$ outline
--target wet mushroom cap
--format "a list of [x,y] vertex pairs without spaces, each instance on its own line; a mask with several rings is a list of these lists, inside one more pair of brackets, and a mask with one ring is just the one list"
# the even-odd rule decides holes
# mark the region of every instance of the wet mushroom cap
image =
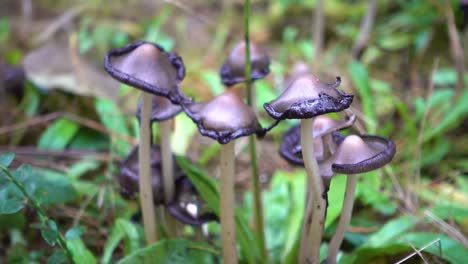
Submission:
[[182,60],[177,54],[165,52],[163,48],[156,44],[148,42],[135,42],[120,48],[113,49],[108,52],[105,57],[104,66],[106,70],[111,76],[120,81],[141,90],[157,95],[166,97],[175,103],[178,103],[179,97],[179,84],[185,76],[185,68]]
[[249,135],[254,133],[260,136],[264,135],[264,130],[260,125],[257,118],[251,108],[244,103],[236,94],[230,91],[226,91],[210,100],[202,103],[190,103],[183,106],[185,112],[197,125],[201,134],[212,138],[216,140],[221,144],[225,144],[236,138]]
[[337,82],[329,84],[321,82],[318,78],[311,74],[301,76],[294,80],[283,92],[278,98],[264,105],[265,110],[275,119],[279,120],[288,119],[305,119],[332,112],[339,112],[349,107],[353,100],[353,96],[335,88],[340,85],[341,80],[338,76],[335,81]]
[[[157,121],[163,121],[168,120],[175,116],[183,110],[180,105],[173,104],[170,100],[164,97],[160,96],[152,95],[152,103],[151,120],[152,122]],[[138,102],[137,111],[136,115],[138,120],[140,120],[142,103],[141,97]]]
[[[120,185],[122,197],[130,199],[133,198],[139,190],[139,175],[138,152],[138,146],[135,146],[121,164],[120,168],[120,172],[117,176]],[[152,182],[153,196],[155,204],[164,204],[164,189],[162,181],[161,151],[159,145],[152,145],[151,150],[151,164]],[[174,161],[175,167],[174,177],[176,181],[184,175],[184,174],[180,167]]]
[[176,182],[176,191],[174,199],[168,206],[169,213],[184,224],[195,225],[201,225],[208,222],[213,221],[219,221],[217,215],[209,209],[207,204],[201,197],[193,184],[187,176],[179,178]]
[[[242,82],[246,82],[245,73],[245,42],[240,42],[233,48],[228,58],[221,68],[220,71],[222,83],[229,86]],[[260,45],[250,42],[250,57],[252,66],[251,69],[251,79],[255,80],[263,78],[270,72],[269,66],[270,62],[270,58],[264,49]]]
[[355,136],[357,135],[351,135],[346,137],[338,147],[333,157],[332,171],[336,173],[349,174],[354,174],[368,172],[382,167],[391,161],[396,151],[395,144],[390,140],[381,136],[369,135]]

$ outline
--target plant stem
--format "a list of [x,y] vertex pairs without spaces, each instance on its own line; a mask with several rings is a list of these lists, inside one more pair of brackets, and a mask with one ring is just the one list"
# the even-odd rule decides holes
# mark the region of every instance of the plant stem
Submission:
[[142,96],[142,104],[140,128],[140,143],[138,157],[139,155],[139,186],[141,207],[143,218],[143,222],[147,244],[155,243],[158,240],[157,236],[155,214],[155,209],[153,200],[151,168],[150,137],[151,137],[150,128],[151,124],[150,120],[152,104],[152,95],[143,91]]
[[327,260],[327,264],[336,264],[336,259],[338,252],[343,240],[345,233],[348,229],[352,214],[353,208],[356,185],[357,180],[357,176],[352,174],[353,175],[348,175],[347,180],[344,200],[343,203],[343,207],[337,228],[332,238],[328,247]]
[[[167,204],[171,202],[173,198],[175,186],[174,185],[174,167],[172,155],[171,142],[171,120],[159,122],[160,140],[162,160],[162,172],[164,191],[165,203]],[[166,213],[166,226],[168,233],[170,237],[176,237],[176,223],[174,218],[168,213]]]
[[[256,140],[254,135],[249,136],[249,148],[251,161],[252,177],[253,198],[255,231],[259,249],[261,250],[262,255],[262,259],[264,263],[268,262],[267,257],[268,257],[267,253],[264,233],[263,210],[260,185],[259,180],[259,175],[257,161]],[[258,113],[257,109],[255,91],[252,86],[251,74],[250,45],[249,27],[250,9],[250,0],[244,0],[244,31],[245,53],[245,71],[247,95],[247,104],[252,108],[255,113]]]
[[[42,208],[33,197],[29,195],[22,183],[16,180],[16,179],[11,173],[8,169],[3,166],[0,165],[0,170],[1,170],[8,176],[9,180],[13,182],[14,185],[18,188],[29,203],[38,213],[42,223],[45,225],[48,225],[49,218],[42,209]],[[69,249],[67,245],[64,237],[61,232],[57,231],[58,235],[57,236],[57,241],[59,245],[65,252],[71,263],[75,263],[73,259],[73,256]]]
[[308,202],[311,202],[307,206],[307,211],[304,216],[304,220],[307,226],[310,222],[310,228],[307,232],[307,246],[305,249],[301,244],[301,249],[299,263],[307,263],[318,264],[319,262],[320,251],[326,208],[326,200],[324,196],[324,188],[322,179],[320,175],[317,162],[315,156],[313,141],[313,126],[314,118],[309,119],[301,119],[301,141],[304,163],[307,175],[310,179],[312,191]]
[[234,211],[235,206],[234,181],[235,172],[234,161],[235,160],[234,151],[235,141],[230,142],[221,146],[221,165],[220,188],[220,216],[221,228],[222,248],[223,262],[226,264],[237,263],[237,250]]
[[314,56],[314,63],[313,67],[316,71],[319,65],[317,64],[322,61],[322,59],[321,61],[323,51],[324,33],[324,1],[322,0],[317,0],[315,3],[313,19],[313,39],[315,47]]

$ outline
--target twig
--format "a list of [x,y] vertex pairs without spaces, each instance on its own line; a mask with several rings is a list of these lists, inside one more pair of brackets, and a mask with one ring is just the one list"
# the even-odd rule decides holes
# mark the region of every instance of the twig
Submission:
[[107,152],[99,152],[91,150],[53,150],[41,149],[33,147],[0,147],[0,152],[12,152],[19,156],[42,156],[50,158],[71,158],[75,159],[88,158],[99,161],[109,161],[118,160],[119,158],[108,154]]
[[368,0],[368,9],[361,23],[360,30],[359,34],[353,46],[351,53],[354,59],[359,60],[362,54],[364,49],[367,45],[368,40],[369,40],[377,11],[377,0]]
[[424,214],[426,216],[434,223],[436,228],[440,229],[440,230],[448,235],[461,243],[466,247],[468,247],[468,240],[465,235],[454,227],[445,222],[445,221],[434,214],[430,211],[425,209]]
[[427,263],[422,256],[421,251],[422,253],[422,251],[436,243],[439,243],[439,253],[440,253],[439,257],[443,256],[442,255],[441,248],[441,241],[439,238],[435,240],[426,245],[418,250],[416,250],[413,245],[410,244],[410,246],[414,249],[415,249],[415,252],[412,253],[406,257],[395,263],[396,264],[400,264],[411,258],[416,255],[417,255],[421,256],[421,257],[425,263]]

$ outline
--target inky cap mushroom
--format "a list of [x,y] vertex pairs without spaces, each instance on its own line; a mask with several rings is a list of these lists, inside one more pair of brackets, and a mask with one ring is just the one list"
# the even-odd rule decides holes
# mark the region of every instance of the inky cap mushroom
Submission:
[[353,174],[363,173],[374,170],[384,166],[385,165],[390,162],[395,154],[396,150],[395,144],[390,140],[381,136],[371,135],[364,135],[360,136],[354,135],[350,135],[345,138],[341,144],[340,144],[332,158],[333,160],[332,169],[334,173]]
[[275,119],[279,120],[288,119],[305,119],[332,112],[339,112],[349,107],[353,99],[353,95],[347,94],[340,90],[336,89],[339,85],[341,81],[340,77],[336,77],[336,82],[329,84],[321,82],[318,78],[313,75],[302,75],[294,80],[278,98],[264,105],[265,110]]
[[256,133],[259,136],[263,136],[265,132],[251,108],[245,104],[236,94],[230,91],[227,91],[206,102],[182,104],[183,108],[186,113],[197,125],[201,134],[212,138],[216,140],[221,144],[225,144],[234,139]]
[[[164,97],[153,95],[152,98],[152,104],[151,121],[164,121],[170,119],[182,111],[182,109],[180,105],[173,104],[170,100]],[[142,102],[141,97],[138,102],[137,111],[136,115],[138,120],[140,120]]]
[[183,223],[191,225],[200,225],[212,221],[217,221],[219,220],[216,214],[211,211],[206,203],[200,196],[198,192],[193,184],[187,176],[183,176],[176,181],[176,191],[174,200],[168,205],[168,209],[171,214],[177,219]]
[[123,47],[110,50],[105,56],[104,67],[112,77],[122,82],[152,94],[166,97],[176,104],[180,101],[179,84],[185,76],[185,69],[183,61],[177,54],[164,51],[164,49],[156,44],[144,41],[131,43]]
[[[122,163],[120,173],[118,176],[118,180],[121,188],[121,193],[124,198],[133,198],[139,190],[139,186],[138,182],[139,178],[138,153],[138,146],[135,146]],[[151,160],[152,178],[153,196],[155,204],[162,204],[164,201],[164,189],[162,181],[161,152],[160,147],[156,145],[152,145],[151,150]],[[184,174],[180,167],[175,162],[175,169],[174,174],[176,180],[184,175]]]
[[[242,82],[246,82],[245,69],[245,42],[240,42],[233,48],[228,58],[222,66],[220,72],[223,84],[230,86]],[[269,66],[270,62],[270,58],[266,52],[262,47],[257,44],[250,42],[250,57],[252,66],[251,71],[251,79],[255,80],[263,78],[270,72]]]

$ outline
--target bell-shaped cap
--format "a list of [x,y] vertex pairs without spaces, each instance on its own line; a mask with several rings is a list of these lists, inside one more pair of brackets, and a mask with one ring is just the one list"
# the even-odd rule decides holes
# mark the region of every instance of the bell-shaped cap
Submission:
[[395,144],[390,140],[384,137],[373,135],[365,135],[359,136],[355,135],[351,135],[346,137],[338,147],[337,150],[332,157],[333,162],[332,167],[333,172],[345,174],[354,174],[368,172],[382,167],[391,161],[395,154],[396,150]]
[[[157,122],[164,121],[172,118],[176,115],[182,111],[182,106],[174,104],[168,99],[164,97],[160,96],[152,95],[152,101],[151,122]],[[140,120],[142,103],[141,97],[138,102],[137,111],[136,115],[138,120]]]
[[[233,48],[228,58],[222,66],[220,70],[221,79],[223,84],[229,86],[242,82],[246,82],[245,69],[245,42],[240,42]],[[251,80],[255,80],[263,78],[270,72],[269,66],[270,62],[270,59],[264,48],[257,44],[251,42],[250,45],[251,73]]]
[[307,63],[303,61],[299,61],[295,63],[294,64],[291,70],[287,76],[286,75],[285,81],[283,84],[284,89],[288,87],[293,81],[299,77],[304,75],[308,75],[311,73],[311,69]]
[[[135,146],[126,158],[122,161],[120,168],[120,174],[117,175],[122,196],[129,199],[134,197],[139,190],[139,179],[138,150],[138,146]],[[153,196],[155,204],[164,204],[164,189],[162,181],[161,151],[159,145],[152,145],[151,150],[151,168]],[[185,175],[174,159],[175,169],[174,174],[175,180],[176,180]]]
[[[332,144],[337,145],[344,139],[341,134],[333,132],[346,128],[352,125],[355,120],[355,115],[342,119],[334,119],[328,116],[319,116],[314,119],[313,127],[314,147],[315,156],[318,161],[322,161],[328,152],[325,148],[328,147],[325,136],[329,135],[331,136]],[[302,152],[300,128],[300,123],[298,125],[291,127],[283,136],[280,146],[280,155],[289,162],[294,165],[304,166],[304,162],[302,156]]]
[[180,221],[185,224],[194,225],[201,225],[208,222],[213,221],[217,221],[219,220],[216,214],[210,210],[206,202],[201,197],[193,184],[187,176],[179,178],[176,182],[176,191],[174,199],[168,206],[168,210],[170,214]]
[[123,47],[110,50],[105,57],[104,66],[106,70],[111,76],[120,81],[141,90],[157,95],[169,98],[172,102],[176,103],[180,100],[179,85],[185,75],[185,69],[183,61],[177,54],[166,52],[163,48],[156,44],[148,42],[134,42]]
[[250,107],[245,104],[234,92],[227,91],[206,102],[182,104],[183,108],[186,113],[197,125],[201,134],[212,138],[216,140],[221,144],[225,144],[234,139],[256,133],[259,136],[263,136],[266,132],[261,126],[255,114]]
[[318,78],[313,75],[302,75],[293,81],[279,97],[272,101],[263,105],[265,109],[273,118],[278,120],[289,119],[305,119],[332,112],[339,112],[349,107],[353,100],[353,96],[335,88],[340,85],[341,80],[338,76],[335,81],[337,82],[329,84],[321,82]]

